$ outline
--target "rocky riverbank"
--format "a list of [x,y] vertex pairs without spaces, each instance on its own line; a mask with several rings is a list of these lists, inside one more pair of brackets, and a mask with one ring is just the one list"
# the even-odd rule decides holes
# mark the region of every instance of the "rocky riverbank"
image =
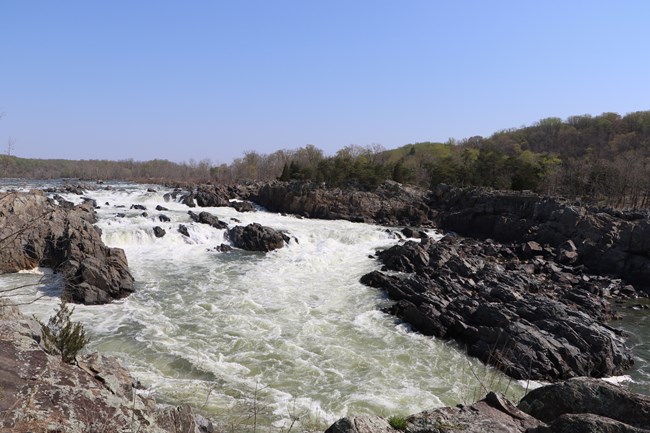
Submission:
[[138,389],[138,385],[117,359],[95,353],[81,357],[76,365],[64,363],[60,357],[48,354],[42,346],[40,325],[35,320],[24,317],[16,308],[2,303],[0,307],[0,391],[0,432],[63,432],[67,433],[114,432],[164,433],[171,432],[208,433],[215,430],[207,419],[195,415],[189,407],[162,407]]

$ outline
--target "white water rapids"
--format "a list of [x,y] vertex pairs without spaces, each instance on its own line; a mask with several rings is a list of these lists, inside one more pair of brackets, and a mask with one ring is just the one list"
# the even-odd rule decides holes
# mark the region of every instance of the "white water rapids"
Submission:
[[[201,208],[231,225],[257,223],[287,232],[293,239],[285,248],[268,253],[252,253],[238,250],[224,253],[209,250],[225,241],[224,231],[190,221],[187,206],[163,199],[164,190],[146,193],[146,187],[122,184],[110,190],[89,191],[85,196],[97,200],[100,226],[105,244],[125,249],[136,284],[136,292],[126,299],[102,306],[76,306],[74,319],[83,322],[92,339],[88,349],[119,357],[159,402],[174,404],[187,403],[226,425],[246,424],[253,402],[259,407],[258,422],[280,428],[289,424],[292,417],[299,418],[305,429],[311,424],[321,428],[347,414],[404,415],[437,406],[471,402],[485,394],[481,384],[522,396],[523,386],[471,359],[453,344],[417,334],[379,309],[389,303],[382,291],[359,284],[359,277],[379,267],[379,263],[368,256],[400,241],[381,227],[342,221],[310,220],[264,212],[239,213],[232,208]],[[49,295],[22,309],[45,320],[59,303],[55,292],[42,288]],[[0,276],[2,287],[37,280],[34,272]],[[168,232],[162,239],[154,237],[153,226],[160,226]],[[183,237],[177,230],[180,223],[188,225],[190,238]],[[148,216],[142,216],[142,210],[129,210],[132,203],[146,206]],[[170,217],[172,222],[161,223],[157,217],[162,213]],[[66,199],[80,202],[80,196],[64,195]],[[155,211],[156,204],[168,207],[169,211]]]

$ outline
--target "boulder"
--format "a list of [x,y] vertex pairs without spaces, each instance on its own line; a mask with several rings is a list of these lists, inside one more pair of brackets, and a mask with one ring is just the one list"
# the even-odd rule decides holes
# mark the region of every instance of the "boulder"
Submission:
[[267,252],[284,247],[285,243],[289,241],[288,236],[271,228],[263,226],[257,223],[253,223],[246,226],[236,226],[228,231],[229,238],[235,247],[251,251],[260,251]]
[[190,218],[195,222],[206,224],[218,229],[225,229],[229,226],[224,222],[220,221],[217,217],[207,212],[200,212],[198,215],[191,211],[189,211]]
[[165,236],[166,232],[164,229],[159,226],[155,226],[153,229],[154,234],[156,238],[160,238]]
[[69,301],[88,304],[101,304],[127,296],[134,291],[134,281],[129,271],[126,257],[122,249],[106,247],[101,239],[101,232],[93,225],[97,219],[92,204],[88,202],[70,208],[66,205],[62,206],[41,194],[33,193],[29,194],[11,193],[0,198],[0,242],[2,246],[0,253],[0,272],[15,272],[40,266],[47,267],[63,274],[65,281],[62,297]]
[[[650,397],[633,393],[622,387],[608,383],[604,381],[590,378],[577,378],[545,386],[529,392],[521,401],[518,406],[521,410],[534,417],[550,424],[566,414],[591,414],[617,421],[633,427],[646,429],[650,428]],[[575,419],[568,418],[561,422],[563,426],[575,424]],[[589,422],[598,424],[598,419],[593,419]],[[568,431],[563,428],[551,431]],[[619,429],[611,431],[628,431]]]

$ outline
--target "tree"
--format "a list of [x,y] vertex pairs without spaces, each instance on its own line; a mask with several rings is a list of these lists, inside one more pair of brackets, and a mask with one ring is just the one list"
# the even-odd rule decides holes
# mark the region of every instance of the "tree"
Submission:
[[85,332],[83,325],[79,323],[72,322],[71,316],[75,309],[70,307],[62,300],[55,315],[50,317],[47,324],[38,321],[41,326],[42,337],[45,348],[50,354],[60,355],[63,361],[71,364],[76,362],[76,356],[87,344],[90,341]]

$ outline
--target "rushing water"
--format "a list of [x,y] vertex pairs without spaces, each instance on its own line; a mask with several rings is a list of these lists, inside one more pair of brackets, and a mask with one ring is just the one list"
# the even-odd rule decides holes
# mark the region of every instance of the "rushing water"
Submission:
[[[74,318],[83,322],[92,339],[89,349],[118,356],[159,401],[174,404],[187,403],[227,425],[248,424],[254,402],[258,408],[258,423],[286,427],[293,416],[299,418],[304,428],[317,423],[321,427],[346,414],[374,413],[386,416],[411,413],[436,406],[469,403],[484,394],[483,386],[508,392],[515,399],[523,394],[525,384],[517,383],[469,358],[456,345],[420,335],[379,310],[389,302],[379,290],[360,285],[359,278],[379,265],[370,255],[399,241],[382,227],[341,221],[309,220],[265,212],[239,213],[232,208],[204,208],[230,225],[257,222],[289,233],[292,240],[285,248],[268,253],[254,253],[236,250],[225,254],[211,249],[225,241],[224,231],[191,222],[185,205],[163,199],[164,190],[146,193],[146,187],[122,184],[111,190],[89,191],[86,196],[97,200],[100,226],[105,244],[125,249],[136,284],[136,293],[124,300],[101,306],[76,306]],[[22,309],[44,319],[51,315],[58,302],[56,290],[60,282],[46,280],[38,294],[46,296]],[[2,287],[37,281],[40,277],[35,272],[0,276]],[[153,236],[153,227],[161,226],[168,232],[162,239]],[[177,230],[179,223],[188,225],[190,238],[183,237]],[[129,208],[133,204],[145,204],[148,216]],[[169,224],[157,221],[160,212],[173,219]],[[170,210],[162,212],[153,210],[159,204]],[[79,196],[65,195],[68,200],[80,201]]]

